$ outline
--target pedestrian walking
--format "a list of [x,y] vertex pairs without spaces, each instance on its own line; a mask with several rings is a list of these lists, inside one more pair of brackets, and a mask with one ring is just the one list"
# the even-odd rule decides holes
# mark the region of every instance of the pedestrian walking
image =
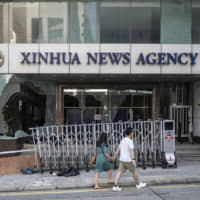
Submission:
[[114,185],[112,190],[118,192],[116,191],[121,191],[121,189],[118,184],[120,179],[121,174],[127,170],[128,169],[132,174],[136,183],[136,188],[139,189],[145,187],[146,187],[146,183],[139,182],[139,178],[136,171],[136,163],[134,153],[134,146],[132,138],[134,133],[133,134],[133,130],[131,128],[127,128],[127,129],[125,132],[126,137],[122,139],[122,140],[114,155],[113,160],[115,160],[119,152],[120,152],[120,156],[119,161],[120,161],[119,165],[119,169],[115,179],[115,185]]
[[96,171],[95,180],[95,189],[99,189],[100,188],[98,182],[99,177],[101,172],[106,171],[108,171],[108,183],[113,183],[112,178],[113,163],[111,162],[113,159],[108,153],[107,139],[107,135],[104,133],[101,134],[96,146],[97,146],[96,153],[97,154],[96,158],[95,173]]

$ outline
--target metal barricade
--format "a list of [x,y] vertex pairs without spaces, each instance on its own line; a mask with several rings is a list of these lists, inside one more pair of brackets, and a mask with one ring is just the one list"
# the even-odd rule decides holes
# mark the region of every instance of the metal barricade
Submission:
[[134,132],[134,138],[133,136],[135,155],[136,161],[138,166],[142,166],[144,169],[148,166],[154,167],[160,165],[161,161],[161,154],[164,148],[162,132],[163,132],[163,122],[159,120],[150,120],[148,121],[133,121],[110,123],[97,123],[89,124],[67,125],[51,126],[31,128],[35,148],[39,155],[40,162],[36,154],[37,168],[44,170],[48,170],[52,171],[53,169],[60,170],[73,165],[77,168],[85,168],[87,171],[92,168],[91,159],[96,150],[96,143],[101,133],[107,133],[107,138],[109,153],[113,155],[119,145],[125,130],[129,127],[133,128]]

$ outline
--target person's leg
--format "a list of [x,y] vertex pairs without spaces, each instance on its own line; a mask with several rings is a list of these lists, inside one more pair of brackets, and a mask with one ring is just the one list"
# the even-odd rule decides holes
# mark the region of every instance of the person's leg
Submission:
[[117,192],[122,190],[123,189],[118,186],[118,185],[120,178],[121,174],[126,171],[126,168],[123,162],[120,162],[119,167],[119,169],[115,179],[115,182],[112,190],[116,192]]
[[128,169],[132,174],[136,184],[137,186],[139,183],[139,178],[134,165],[132,164],[134,163],[127,163],[127,167]]
[[122,173],[122,172],[123,171],[119,170],[116,176],[115,181],[115,185],[118,185],[120,178],[120,177]]
[[139,183],[139,178],[137,173],[136,170],[134,170],[133,175],[135,182],[138,186]]
[[101,172],[96,172],[95,179],[95,189],[98,189],[99,188],[98,181],[100,173]]
[[115,192],[118,192],[122,190],[122,188],[120,188],[118,184],[119,182],[120,177],[123,172],[122,170],[121,172],[120,168],[116,176],[114,185],[112,190]]
[[129,167],[128,165],[129,170],[132,172],[133,176],[134,179],[136,184],[136,188],[139,189],[146,187],[146,183],[140,183],[138,175],[135,169],[135,166],[134,165],[130,165]]
[[113,183],[112,178],[112,170],[111,168],[108,172],[108,183]]

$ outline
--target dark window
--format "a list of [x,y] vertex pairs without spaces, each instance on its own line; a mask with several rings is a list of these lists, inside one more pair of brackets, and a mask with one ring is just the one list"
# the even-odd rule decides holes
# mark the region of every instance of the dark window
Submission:
[[32,21],[32,43],[36,43],[40,41],[43,37],[42,36],[42,31],[43,33],[42,28],[42,19],[40,18],[33,18]]
[[200,17],[200,2],[196,0],[193,0],[192,9],[192,43],[200,43],[200,19],[199,21]]

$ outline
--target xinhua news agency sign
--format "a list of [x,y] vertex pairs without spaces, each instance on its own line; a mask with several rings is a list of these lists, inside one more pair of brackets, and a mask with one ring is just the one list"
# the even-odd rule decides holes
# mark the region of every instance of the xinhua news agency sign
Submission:
[[[79,65],[83,64],[92,65],[106,65],[111,63],[113,65],[119,65],[121,62],[123,65],[127,65],[131,63],[131,52],[97,52],[93,53],[89,52],[86,53],[86,63],[82,63],[81,57],[78,53],[68,52],[20,52],[21,56],[21,61],[19,62],[23,65],[32,65],[36,64],[51,65],[75,65],[73,64]],[[184,52],[180,53],[173,53],[165,52],[167,53],[161,52],[163,53],[155,52],[145,54],[140,52],[135,60],[136,65],[147,65],[145,64],[154,65],[169,65],[173,64],[186,65],[195,65],[199,53]]]

